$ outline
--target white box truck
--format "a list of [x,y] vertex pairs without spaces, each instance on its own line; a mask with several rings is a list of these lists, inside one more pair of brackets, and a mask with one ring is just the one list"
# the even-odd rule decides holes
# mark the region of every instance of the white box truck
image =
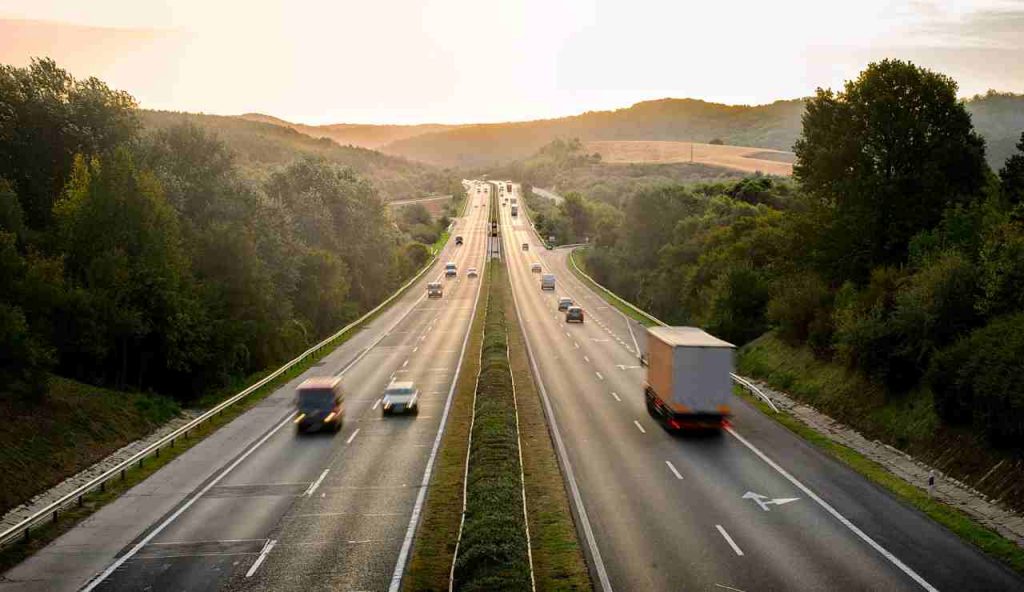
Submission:
[[647,409],[651,416],[663,424],[669,431],[698,430],[718,430],[725,426],[730,413],[733,395],[731,378],[735,346],[694,327],[658,327],[649,328],[647,334],[647,378],[644,390]]

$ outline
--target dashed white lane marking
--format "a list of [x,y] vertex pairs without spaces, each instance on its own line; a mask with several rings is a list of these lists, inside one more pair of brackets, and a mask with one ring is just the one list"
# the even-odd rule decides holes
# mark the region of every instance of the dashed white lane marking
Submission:
[[636,420],[633,421],[634,424],[641,433],[646,433],[646,431],[640,423]]
[[259,556],[247,572],[245,577],[248,578],[253,576],[264,561],[271,550],[276,544],[276,540],[268,539],[263,548]]
[[357,428],[350,436],[346,441],[346,444],[351,444],[351,443],[357,435],[359,432],[361,428]]
[[378,398],[371,408],[374,410],[376,410],[379,405],[382,401],[382,398]]
[[592,362],[591,361],[588,356],[585,355],[584,358],[584,360],[588,363]]
[[325,469],[320,475],[310,486],[304,493],[303,496],[310,497],[320,485],[328,473],[330,469]]
[[619,396],[616,392],[611,392],[611,395],[616,401],[621,402],[621,398]]
[[574,347],[577,349],[579,349],[580,346],[579,346],[578,342],[574,342]]
[[408,365],[409,361],[408,359],[406,360],[405,360],[402,366],[402,368],[404,368]]
[[417,346],[413,348],[412,352],[415,353],[418,351],[418,346]]
[[565,334],[567,338],[571,338],[571,334],[569,332],[565,332]]
[[683,477],[673,464],[667,460],[665,462],[668,467],[678,480],[683,480]]
[[721,525],[715,524],[716,528],[738,556],[742,556],[745,554],[743,552],[733,540],[723,527]]
[[599,372],[595,372],[596,375],[599,380],[603,381],[604,379],[603,375]]

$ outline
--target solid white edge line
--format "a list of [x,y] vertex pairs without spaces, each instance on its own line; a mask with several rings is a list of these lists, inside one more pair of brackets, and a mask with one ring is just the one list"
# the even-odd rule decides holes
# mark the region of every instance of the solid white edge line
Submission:
[[[572,500],[577,512],[579,523],[582,527],[593,565],[602,592],[612,592],[612,587],[589,520],[568,454],[555,417],[546,388],[544,384],[528,337],[524,331],[524,341],[534,378],[540,391],[549,428],[556,445],[557,450],[572,496]],[[514,286],[512,292],[518,318],[523,318]]]
[[721,525],[717,524],[715,526],[721,535],[732,548],[738,556],[744,556],[743,552],[734,541],[731,537]]
[[646,431],[642,425],[640,424],[638,420],[633,420],[634,424],[641,433],[646,433]]
[[247,578],[252,577],[264,561],[274,546],[275,546],[277,541],[268,539],[259,556],[247,572],[245,576]]
[[309,497],[312,495],[322,482],[328,473],[330,469],[325,469],[320,475],[310,486],[302,496]]
[[[472,311],[455,370],[453,380],[447,396],[439,428],[435,437],[407,529],[390,583],[388,592],[399,592],[406,564],[418,524],[433,468],[450,411],[454,392],[471,332],[472,325],[475,318],[477,305],[480,295],[480,282],[478,282]],[[485,263],[487,254],[482,258]]]
[[89,592],[94,589],[129,559],[133,556],[197,501],[203,495],[218,483],[236,467],[283,427],[291,423],[293,411],[289,410],[284,420],[266,434],[198,492],[191,497],[166,519],[150,532],[126,553],[113,562],[108,568],[82,588],[82,592]]
[[361,428],[357,428],[346,440],[346,444],[351,444],[354,439],[360,431]]
[[665,462],[668,467],[678,480],[683,480],[683,477],[673,464],[667,460]]
[[755,446],[737,433],[732,427],[726,427],[726,431],[752,451],[766,463],[802,491],[841,523],[921,586],[930,592],[938,592],[937,588],[931,585],[912,569],[879,544],[836,510],[808,487],[794,477]]

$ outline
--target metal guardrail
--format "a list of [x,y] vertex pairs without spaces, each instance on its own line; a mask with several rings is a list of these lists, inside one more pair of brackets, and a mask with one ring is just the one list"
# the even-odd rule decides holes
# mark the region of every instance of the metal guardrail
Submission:
[[[595,280],[578,266],[573,255],[575,253],[570,253],[570,261],[574,269],[592,283],[597,286],[621,304],[652,322],[662,326],[668,326],[667,324],[620,297],[612,291]],[[749,380],[734,373],[730,373],[731,378],[736,382],[763,400],[777,413],[780,411],[771,399]],[[637,356],[641,356],[640,351]]]
[[312,347],[259,381],[207,411],[180,428],[171,433],[50,504],[0,534],[0,548],[20,538],[25,540],[29,538],[31,529],[48,520],[56,521],[60,512],[72,505],[82,507],[84,496],[97,489],[104,491],[107,482],[119,476],[123,479],[126,471],[134,465],[141,467],[146,458],[159,455],[161,449],[174,446],[178,439],[188,439],[189,433],[210,419],[219,415],[226,409],[268,384],[332,342],[365,322],[402,295],[429,271],[438,258],[436,253],[423,268],[397,291],[364,315]]

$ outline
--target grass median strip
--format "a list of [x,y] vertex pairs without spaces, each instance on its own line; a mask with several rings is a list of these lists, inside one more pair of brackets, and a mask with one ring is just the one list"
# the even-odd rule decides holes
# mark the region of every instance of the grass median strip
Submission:
[[488,306],[485,320],[480,372],[477,384],[466,481],[465,513],[453,571],[453,588],[460,591],[493,590],[532,590],[533,582],[523,494],[522,472],[519,460],[519,437],[515,395],[508,355],[508,320],[505,315],[508,286],[507,274],[503,266],[489,266]]

